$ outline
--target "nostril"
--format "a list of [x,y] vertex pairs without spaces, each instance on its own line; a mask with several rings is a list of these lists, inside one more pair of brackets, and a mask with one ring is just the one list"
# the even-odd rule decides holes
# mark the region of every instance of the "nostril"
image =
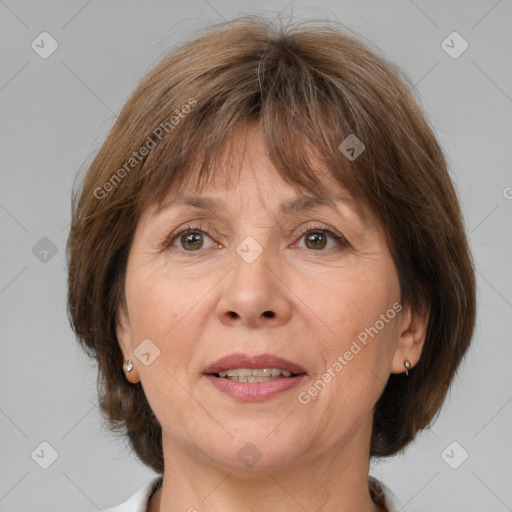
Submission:
[[269,318],[273,318],[275,315],[275,313],[271,311],[267,311],[263,313],[264,315],[265,316]]

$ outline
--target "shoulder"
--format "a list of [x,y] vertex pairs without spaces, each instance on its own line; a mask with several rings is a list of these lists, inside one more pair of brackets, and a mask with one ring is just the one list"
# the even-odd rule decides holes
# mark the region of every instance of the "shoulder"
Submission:
[[155,488],[159,485],[162,478],[161,476],[156,476],[139,489],[127,500],[121,504],[109,509],[106,509],[102,512],[147,512],[148,501]]
[[389,512],[407,512],[406,508],[402,506],[398,499],[386,485],[376,478],[372,476],[369,476],[369,486],[372,497],[374,501],[384,507]]

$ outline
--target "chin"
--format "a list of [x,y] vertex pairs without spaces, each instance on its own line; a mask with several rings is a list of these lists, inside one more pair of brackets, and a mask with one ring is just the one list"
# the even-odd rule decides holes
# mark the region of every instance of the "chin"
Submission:
[[214,461],[216,465],[225,465],[227,470],[232,471],[234,470],[253,474],[259,471],[271,471],[280,470],[297,464],[297,459],[304,453],[305,446],[303,433],[286,431],[282,430],[278,433],[272,431],[276,424],[269,429],[267,421],[260,429],[255,426],[250,429],[250,433],[244,432],[234,436],[227,442],[221,443],[216,440],[210,444],[210,449],[206,451],[202,448],[205,455]]

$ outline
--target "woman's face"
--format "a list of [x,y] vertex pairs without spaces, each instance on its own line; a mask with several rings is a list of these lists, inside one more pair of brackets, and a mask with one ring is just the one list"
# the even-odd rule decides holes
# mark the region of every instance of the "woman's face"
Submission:
[[[129,255],[125,286],[127,309],[119,312],[118,337],[125,359],[132,359],[148,400],[163,429],[164,452],[180,450],[218,466],[274,468],[303,463],[343,448],[367,451],[374,407],[391,372],[402,372],[405,357],[415,363],[420,354],[411,349],[408,310],[400,305],[400,292],[396,270],[382,231],[376,223],[365,225],[351,206],[343,202],[282,210],[280,205],[298,198],[298,191],[282,180],[267,157],[260,131],[252,132],[242,159],[230,168],[217,169],[218,174],[229,172],[234,178],[230,184],[211,182],[199,196],[218,202],[221,207],[192,205],[176,202],[176,193],[169,196],[169,204],[157,213],[155,206],[146,210],[140,218]],[[239,382],[215,375],[224,369],[286,368],[289,362],[292,377],[283,372],[258,382]],[[218,364],[214,362],[233,354],[247,357]],[[198,196],[192,188],[184,188],[179,196]],[[189,232],[169,239],[169,235],[190,228]],[[250,359],[265,354],[269,359]],[[271,356],[288,362],[270,360]]]

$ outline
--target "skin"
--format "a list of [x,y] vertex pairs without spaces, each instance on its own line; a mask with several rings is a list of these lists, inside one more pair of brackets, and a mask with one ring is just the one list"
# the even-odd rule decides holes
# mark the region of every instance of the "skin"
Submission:
[[[150,502],[149,512],[278,510],[283,511],[378,511],[368,492],[369,449],[374,407],[391,373],[403,373],[405,358],[414,366],[418,361],[424,344],[428,313],[413,313],[405,306],[366,344],[320,392],[304,405],[296,399],[299,392],[308,390],[349,348],[360,332],[371,326],[400,299],[398,276],[382,230],[375,218],[366,227],[349,206],[340,202],[337,210],[327,206],[283,217],[277,206],[283,201],[300,196],[300,191],[283,181],[266,155],[261,133],[255,128],[242,139],[246,148],[240,159],[223,168],[230,179],[211,181],[200,195],[226,200],[226,207],[214,214],[207,209],[208,220],[200,219],[198,209],[170,209],[157,213],[153,204],[140,217],[129,255],[125,285],[126,307],[119,310],[117,336],[125,360],[132,359],[135,367],[128,377],[132,383],[140,380],[151,407],[162,426],[165,467],[163,485]],[[309,374],[299,386],[261,402],[243,402],[220,392],[201,374],[206,365],[232,352],[275,354],[301,364]],[[314,224],[342,234],[351,245],[343,246],[313,227],[322,242],[316,247],[297,229]],[[264,252],[249,264],[234,250],[248,235],[257,240]],[[178,229],[190,225],[195,228],[198,250],[191,249],[186,236],[178,236],[167,250],[159,248],[160,241]],[[161,351],[158,357],[147,366],[134,356],[134,349],[147,338]],[[262,458],[250,469],[236,455],[247,442],[255,444]],[[200,233],[211,224],[219,236]],[[185,185],[185,191],[194,195],[193,186]]]

